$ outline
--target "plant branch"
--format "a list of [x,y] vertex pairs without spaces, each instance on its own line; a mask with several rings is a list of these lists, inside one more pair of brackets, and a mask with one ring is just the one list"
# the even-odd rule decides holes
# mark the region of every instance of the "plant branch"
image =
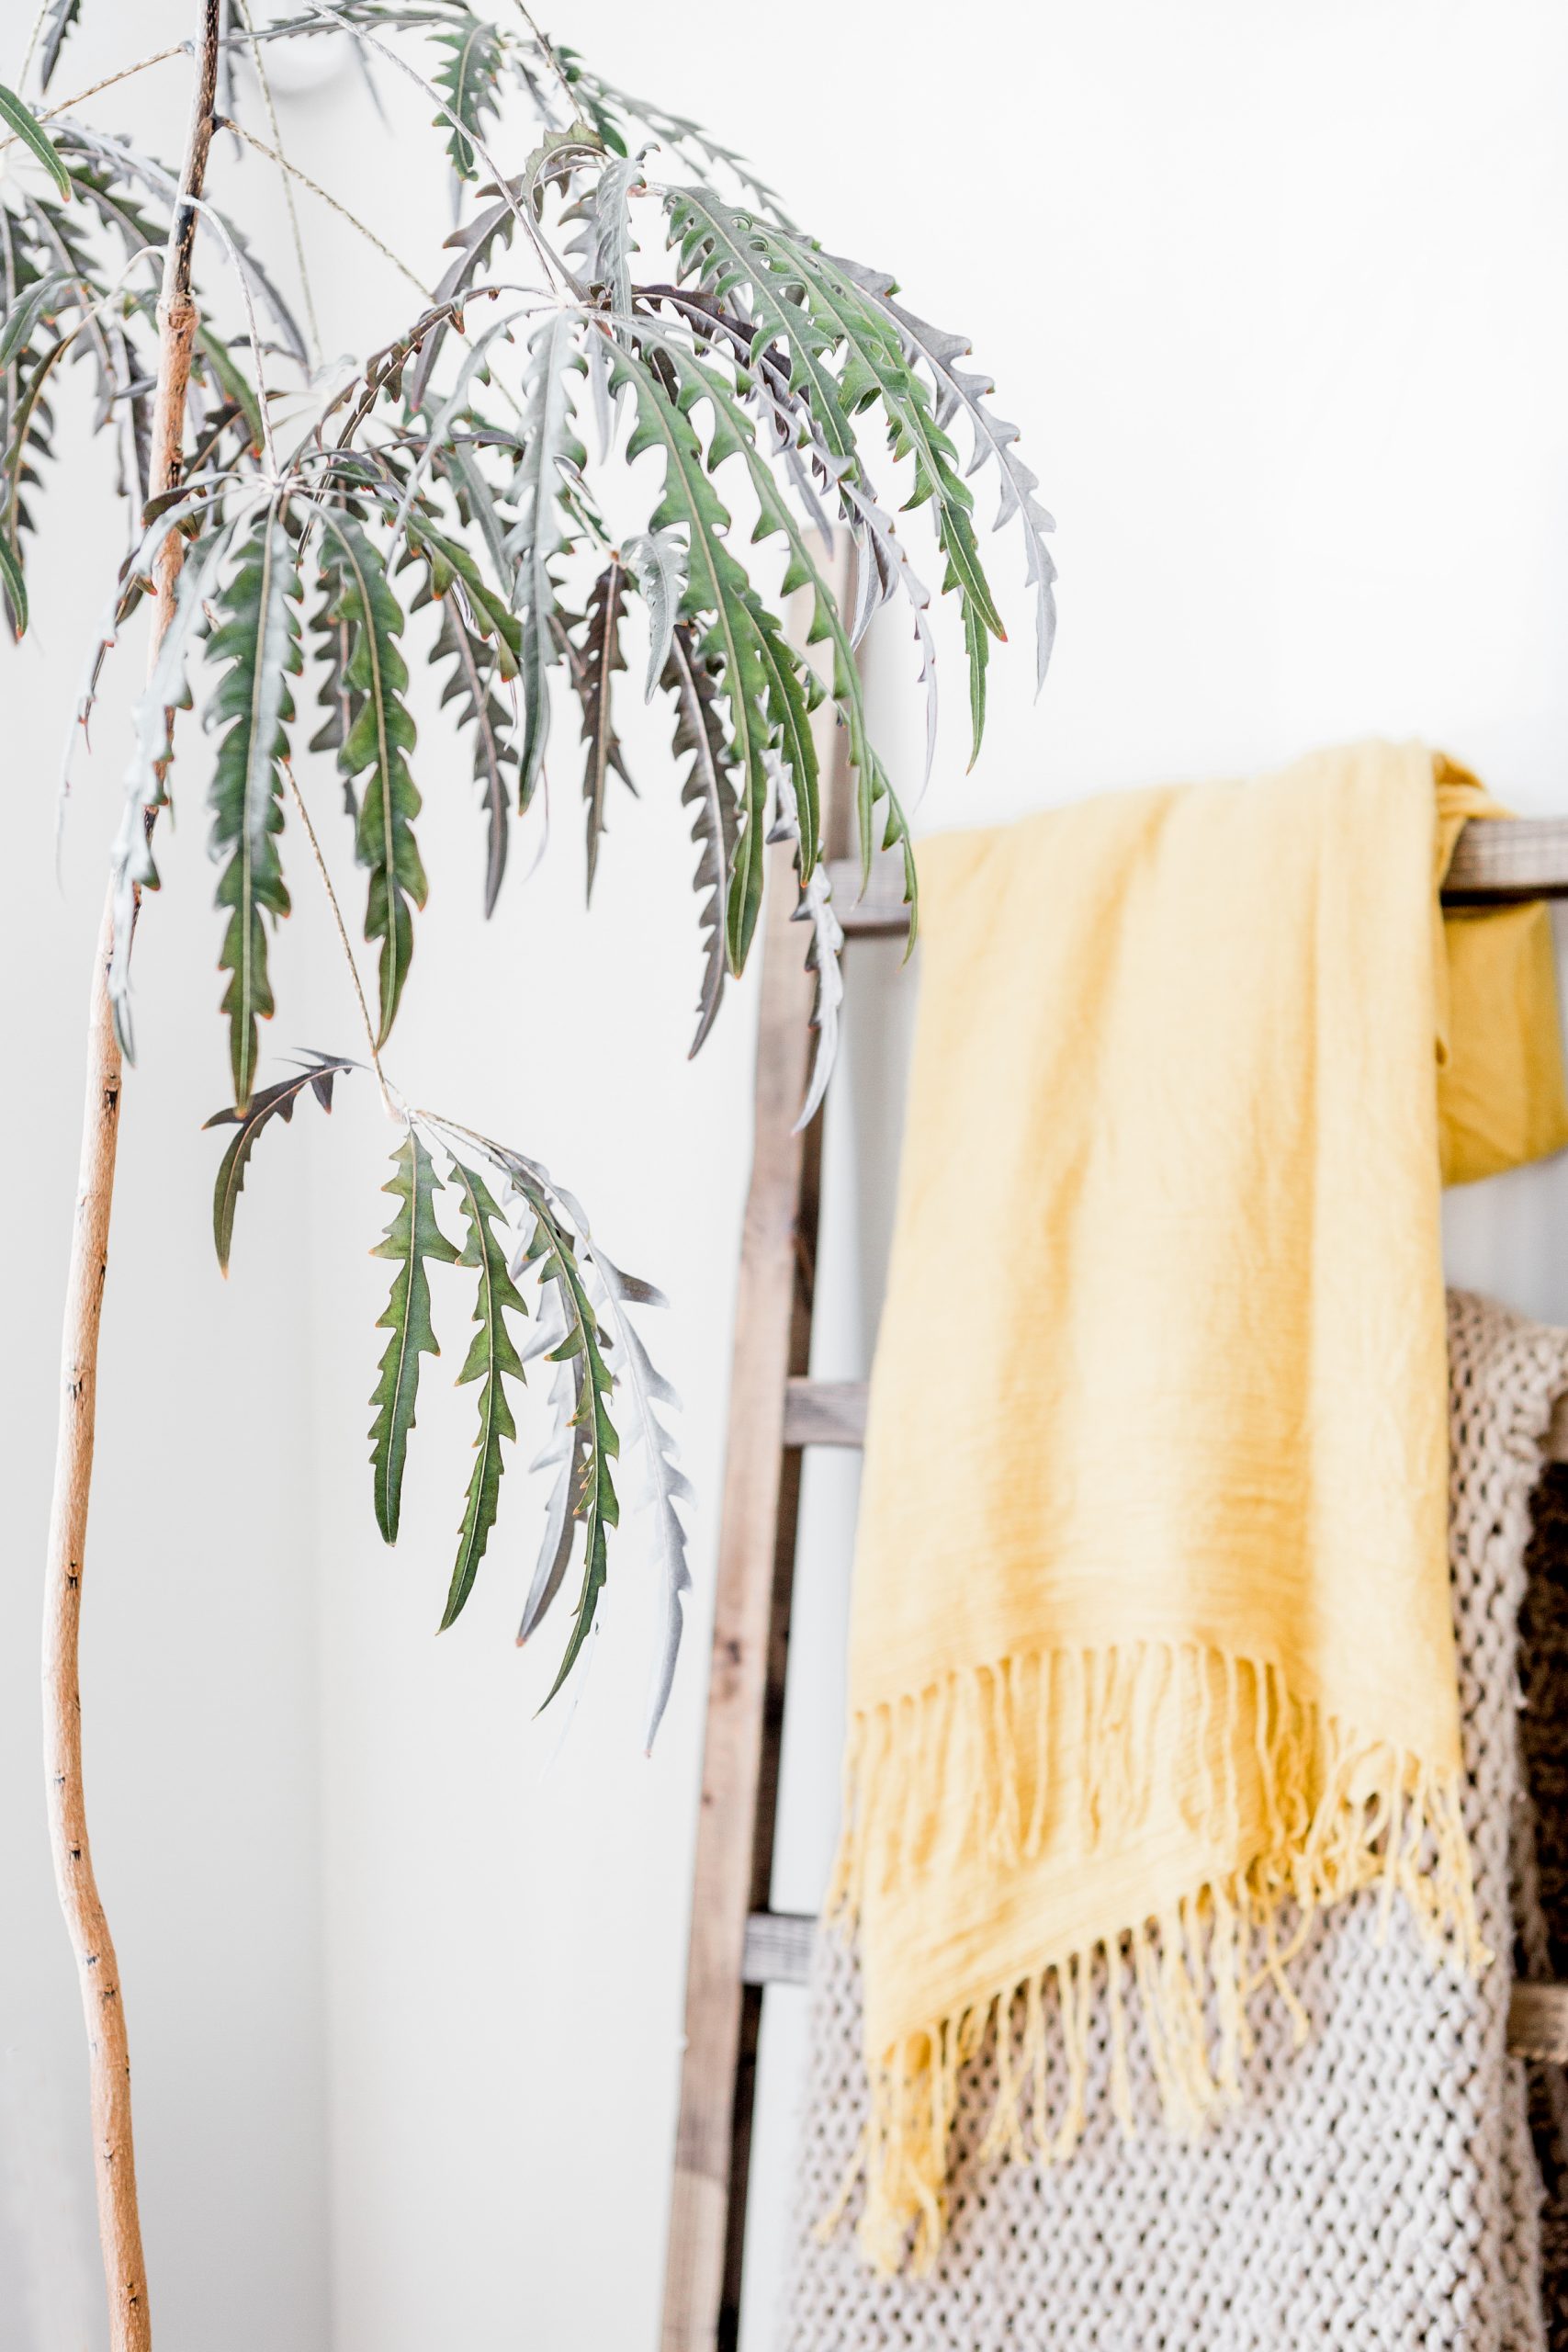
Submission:
[[[87,1078],[76,1211],[67,1283],[56,1464],[48,1548],[42,1657],[46,1792],[57,1891],[78,1965],[87,2037],[99,2227],[107,2290],[110,2352],[151,2352],[151,2325],[136,2188],[128,2034],[117,1957],[95,1878],[85,1815],[78,1658],[81,1601],[94,1451],[98,1344],[112,1207],[122,1074],[108,985],[115,936],[114,890],[110,887],[96,946],[89,1013]],[[181,476],[183,424],[197,315],[190,290],[192,245],[211,136],[221,0],[199,0],[196,76],[185,164],[159,298],[160,353],[149,487],[154,498],[178,486]],[[150,663],[154,662],[173,610],[184,540],[171,530],[159,551]]]
[[401,1122],[405,1115],[383,1071],[376,1032],[341,906],[305,801],[299,790],[291,762],[284,762],[284,772],[293,803],[302,824],[316,869],[326,896],[350,976],[367,1044],[371,1063],[389,1118]]
[[16,77],[16,84],[18,93],[24,90],[28,75],[42,33],[49,10],[50,0],[39,0],[21,62]]
[[553,44],[524,0],[514,0],[520,14],[529,28],[550,70],[558,83],[567,100],[570,120],[578,111],[578,98],[558,56]]
[[473,125],[464,123],[439,91],[399,53],[322,0],[313,0],[312,14],[342,28],[390,62],[436,105],[442,116],[465,138],[493,177],[503,201],[524,228],[546,273],[561,283],[580,302],[586,300],[587,291],[543,236],[531,209],[517,198],[503,171]]
[[393,265],[429,305],[436,300],[434,292],[367,223],[278,150],[263,142],[236,119],[225,117],[222,127],[233,131],[258,153],[274,164],[291,179],[298,181],[355,229],[375,250]]
[[238,0],[239,14],[250,41],[253,62],[264,98],[275,149],[300,282],[311,346],[312,366],[319,367],[323,355],[308,265],[290,175],[290,168],[282,153],[282,141],[270,83],[264,62],[262,45],[257,39],[246,0]]
[[[73,111],[89,98],[130,78],[154,65],[176,57],[189,54],[189,42],[182,42],[151,54],[90,85],[82,91],[38,114],[37,120],[46,122]],[[0,141],[0,152],[17,142],[13,133]]]

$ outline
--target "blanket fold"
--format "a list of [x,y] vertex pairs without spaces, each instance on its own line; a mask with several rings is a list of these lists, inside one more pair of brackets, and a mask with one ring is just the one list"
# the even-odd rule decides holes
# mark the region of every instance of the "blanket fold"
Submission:
[[[929,2258],[942,2231],[948,2147],[963,2071],[996,2030],[996,2150],[1067,2154],[1082,2131],[1091,2006],[1107,2009],[1110,2099],[1130,2127],[1123,2017],[1135,2003],[1168,2124],[1189,2132],[1236,2090],[1251,1990],[1270,1977],[1289,2001],[1289,1962],[1317,1910],[1375,1881],[1471,1968],[1482,1962],[1459,1800],[1461,1759],[1446,1543],[1448,1469],[1438,1170],[1458,1182],[1562,1147],[1568,1132],[1549,933],[1539,907],[1439,920],[1436,891],[1461,822],[1495,811],[1474,779],[1418,746],[1371,743],[1307,759],[1273,779],[1109,796],[994,831],[937,838],[922,849],[924,967],[891,1272],[870,1399],[852,1633],[845,1827],[837,1893],[859,1935],[870,2090],[862,2244],[877,2267]],[[1067,2095],[1044,2111],[1050,2051],[1063,2056]]]

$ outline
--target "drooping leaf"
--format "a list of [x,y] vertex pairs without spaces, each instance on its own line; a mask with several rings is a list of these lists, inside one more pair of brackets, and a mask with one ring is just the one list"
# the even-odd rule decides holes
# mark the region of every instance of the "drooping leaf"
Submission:
[[265,439],[261,398],[253,383],[234,358],[227,345],[203,322],[197,322],[193,372],[198,375],[209,372],[237,415],[243,416],[248,432],[250,450],[258,455],[264,450]]
[[[205,201],[197,227],[209,233],[222,250],[226,261],[236,255],[249,287],[268,311],[289,356],[304,369],[310,365],[306,343],[297,320],[259,257],[236,224],[209,202]],[[113,182],[143,186],[172,212],[178,203],[179,183],[175,174],[127,142],[78,119],[72,120],[68,134],[62,125],[60,144],[64,153],[75,149],[96,159]]]
[[243,1114],[249,1102],[257,1063],[257,1023],[274,1012],[265,915],[276,922],[290,911],[276,841],[283,827],[282,768],[294,707],[287,680],[300,672],[298,560],[292,543],[275,510],[267,508],[242,549],[240,561],[218,598],[208,658],[229,665],[207,707],[207,724],[225,727],[209,788],[212,857],[221,865],[216,902],[230,912],[218,963],[231,977],[221,1004],[229,1022],[235,1109]]
[[511,714],[495,689],[502,675],[492,643],[470,628],[470,609],[452,596],[443,603],[441,628],[431,658],[437,662],[449,659],[453,664],[440,696],[441,705],[457,702],[458,725],[470,730],[473,746],[473,772],[486,821],[485,915],[493,913],[504,872],[510,836],[512,787],[520,757]]
[[62,200],[69,200],[73,193],[71,178],[57,149],[30,109],[17,95],[4,85],[0,85],[0,121],[27,146],[51,175]]
[[687,581],[686,550],[679,532],[667,528],[659,531],[631,535],[622,543],[625,565],[647,608],[649,634],[649,656],[644,697],[650,700],[659,684],[669,659],[674,628]]
[[[583,1490],[586,1435],[581,1418],[585,1361],[580,1350],[558,1362],[547,1402],[552,1422],[550,1437],[530,1465],[532,1471],[554,1468],[556,1475],[547,1502],[545,1521],[536,1568],[525,1601],[516,1639],[520,1648],[533,1636],[562,1588],[574,1547],[578,1500]],[[552,1355],[567,1336],[567,1324],[554,1286],[542,1289],[532,1339],[524,1351],[525,1363],[539,1355]],[[513,1258],[513,1273],[519,1277],[527,1271],[527,1239]]]
[[275,1118],[290,1123],[296,1102],[308,1087],[325,1112],[331,1113],[333,1080],[355,1067],[349,1059],[313,1054],[295,1075],[253,1093],[243,1114],[228,1105],[203,1123],[206,1129],[232,1125],[237,1130],[221,1160],[215,1183],[213,1217],[215,1244],[220,1270],[228,1273],[236,1206],[249,1159],[262,1130]]
[[581,1443],[581,1471],[572,1510],[586,1530],[583,1573],[571,1632],[546,1703],[559,1691],[589,1636],[607,1579],[607,1533],[618,1522],[619,1507],[610,1467],[619,1451],[619,1440],[608,1408],[614,1383],[604,1354],[604,1337],[570,1234],[544,1173],[519,1154],[504,1153],[511,1184],[533,1221],[520,1262],[542,1283],[553,1286],[565,1334],[549,1356],[556,1363],[582,1359],[572,1426]]
[[598,166],[604,159],[604,143],[592,125],[579,121],[561,130],[547,130],[541,141],[527,157],[516,188],[521,199],[529,206],[536,220],[543,216],[547,191],[553,186],[569,190],[575,175],[585,166]]
[[446,240],[446,246],[457,248],[457,256],[434,288],[436,319],[422,340],[408,385],[409,404],[416,410],[423,405],[433,375],[449,331],[449,323],[438,315],[449,305],[461,306],[464,297],[491,260],[497,246],[509,244],[517,224],[517,182],[508,183],[508,192]]
[[356,854],[370,875],[364,936],[379,943],[378,1046],[385,1042],[395,1019],[412,952],[414,910],[424,904],[428,888],[412,829],[422,802],[406,759],[415,741],[415,726],[403,699],[409,673],[398,643],[404,617],[380,560],[358,525],[338,510],[322,507],[321,568],[329,618],[347,628],[349,650],[342,668],[343,684],[352,700],[353,722],[337,751],[339,769],[348,781],[364,776],[356,826]]
[[921,789],[929,783],[934,759],[938,729],[938,694],[935,643],[928,616],[931,604],[930,591],[916,574],[892,523],[878,504],[860,485],[849,485],[844,494],[857,553],[856,608],[851,639],[858,647],[874,612],[901,591],[910,609],[920,659],[919,678],[926,693],[926,757]]
[[969,424],[973,440],[969,476],[991,460],[1000,478],[1000,503],[992,528],[998,532],[1016,517],[1026,547],[1026,583],[1034,589],[1036,605],[1037,691],[1043,684],[1055,633],[1055,564],[1044,540],[1055,521],[1034,497],[1039,479],[1018,454],[1019,429],[984,404],[996,387],[988,375],[961,368],[957,364],[973,347],[967,336],[931,326],[892,300],[896,285],[889,276],[834,256],[836,266],[887,314],[911,359],[925,363],[936,387],[935,415],[938,425],[945,429],[961,411]]
[[390,1332],[371,1399],[376,1410],[370,1430],[376,1517],[383,1540],[391,1544],[397,1541],[408,1436],[414,1424],[421,1353],[440,1353],[431,1317],[427,1261],[457,1263],[459,1251],[439,1227],[434,1198],[442,1186],[430,1154],[412,1127],[393,1154],[394,1175],[382,1189],[400,1203],[384,1237],[371,1254],[393,1261],[397,1266],[389,1302],[376,1327]]
[[[849,763],[853,772],[863,875],[877,845],[902,850],[912,931],[918,924],[918,885],[906,813],[870,741],[853,644],[835,600],[757,442],[751,421],[722,374],[650,321],[637,321],[636,340],[648,343],[677,385],[684,411],[705,404],[713,419],[707,457],[710,470],[735,456],[745,462],[759,511],[754,538],[783,535],[790,550],[780,594],[807,588],[812,598],[807,645],[828,643],[831,653],[831,693],[847,731]],[[806,719],[822,695],[815,676],[783,640],[774,624],[759,649],[767,681],[767,707],[774,744],[787,765],[800,819],[804,876],[808,878],[817,858],[819,820],[817,753]],[[874,508],[863,480],[840,469],[842,494]]]
[[793,1131],[799,1134],[807,1126],[822,1102],[837,1057],[844,990],[840,959],[845,938],[832,902],[830,877],[820,861],[808,872],[804,869],[794,796],[782,786],[775,797],[775,818],[769,840],[793,842],[795,846],[795,868],[799,897],[791,922],[810,924],[810,936],[806,955],[807,968],[817,976],[811,1025],[818,1036],[806,1095]]
[[[633,307],[632,257],[638,249],[631,220],[630,196],[646,186],[641,159],[615,155],[605,159],[567,216],[578,232],[567,251],[592,300],[602,302],[614,315],[626,315]],[[588,361],[602,455],[608,457],[615,419],[610,392],[610,356],[602,335],[588,337]]]
[[[335,574],[325,576],[322,597],[310,623],[313,662],[320,678],[316,707],[326,714],[309,744],[311,752],[342,751],[353,730],[365,695],[349,683],[348,668],[354,647],[354,630],[349,621],[340,616]],[[353,779],[343,775],[339,763],[346,813],[356,820],[359,805]]]
[[69,274],[55,272],[34,280],[17,301],[6,308],[0,332],[0,368],[6,368],[26,348],[42,319],[55,316],[63,298],[81,283]]
[[649,1510],[663,1603],[646,1721],[645,1749],[650,1753],[671,1691],[683,1630],[685,1596],[692,1587],[685,1530],[675,1505],[694,1498],[691,1485],[680,1468],[674,1440],[660,1418],[660,1407],[680,1410],[677,1393],[655,1368],[629,1312],[632,1305],[665,1305],[662,1296],[649,1284],[624,1274],[596,1244],[587,1244],[587,1252],[604,1288],[613,1340],[615,1380],[627,1397],[628,1457],[635,1476],[625,1483],[624,1498],[631,1509]]
[[495,24],[477,17],[465,7],[456,12],[453,23],[433,33],[434,42],[448,52],[431,76],[457,122],[453,125],[445,116],[435,119],[448,129],[447,153],[458,179],[472,179],[477,172],[477,157],[469,132],[484,141],[488,124],[499,109],[502,52]]
[[626,668],[620,647],[620,632],[626,576],[618,557],[613,557],[590,592],[581,648],[582,661],[576,676],[581,706],[582,737],[587,747],[583,783],[586,813],[587,896],[591,899],[604,821],[605,787],[612,766],[630,786],[615,730],[611,695],[612,674]]
[[440,601],[443,623],[431,659],[453,662],[441,695],[441,706],[457,703],[458,725],[472,730],[474,778],[479,785],[487,825],[485,913],[493,912],[504,868],[509,841],[511,796],[508,770],[516,771],[519,755],[513,714],[497,690],[518,674],[520,627],[499,595],[488,586],[469,553],[415,513],[407,519],[410,559],[425,564],[426,582],[412,609],[432,599]]
[[451,1178],[468,1232],[457,1262],[476,1272],[478,1282],[473,1319],[477,1328],[457,1384],[479,1383],[476,1456],[460,1527],[458,1549],[439,1631],[446,1631],[459,1614],[470,1592],[495,1520],[503,1467],[502,1442],[515,1439],[515,1424],[503,1382],[507,1376],[523,1379],[525,1369],[506,1321],[508,1313],[526,1314],[526,1306],[511,1277],[505,1237],[493,1229],[502,1214],[480,1175],[454,1157]]
[[463,524],[478,528],[505,596],[510,599],[516,566],[505,545],[509,521],[501,511],[499,494],[479,466],[474,448],[463,438],[457,435],[433,451],[435,469],[448,481]]
[[3,593],[14,636],[18,639],[25,634],[28,618],[28,605],[22,569],[17,551],[4,536],[0,534],[0,589]]
[[[681,271],[719,298],[747,288],[759,325],[790,344],[792,379],[805,393],[826,447],[837,459],[856,458],[850,420],[869,404],[881,407],[893,458],[911,460],[915,482],[908,505],[931,504],[937,541],[946,565],[942,586],[959,597],[972,657],[971,695],[977,752],[985,703],[985,661],[976,650],[981,636],[1006,637],[980,560],[968,488],[957,470],[954,447],[937,419],[931,392],[911,365],[894,322],[822,248],[760,217],[730,209],[703,191],[679,190],[670,194],[671,228],[681,242]],[[857,478],[853,464],[845,466],[846,479]]]
[[517,676],[521,645],[521,628],[503,596],[491,586],[467,548],[436,527],[426,516],[417,512],[409,514],[403,526],[411,557],[425,565],[429,596],[440,600],[455,588],[468,607],[472,628],[492,644],[502,678]]
[[520,453],[509,496],[518,514],[508,537],[508,548],[516,564],[517,599],[522,622],[521,676],[525,720],[519,782],[519,808],[529,807],[542,770],[549,726],[549,672],[557,657],[557,639],[550,624],[556,609],[557,585],[551,564],[571,545],[562,512],[563,469],[580,469],[587,456],[575,433],[570,379],[586,367],[575,340],[575,322],[566,311],[548,316],[530,341]]
[[729,873],[726,931],[731,969],[741,969],[754,933],[761,899],[768,784],[765,756],[769,742],[768,681],[760,644],[765,623],[762,603],[727,541],[730,517],[710,479],[691,415],[671,398],[639,350],[618,352],[615,365],[635,387],[638,421],[628,444],[628,458],[657,448],[664,458],[663,493],[650,521],[653,530],[682,525],[686,530],[689,574],[682,608],[686,616],[708,620],[698,649],[717,674],[728,705],[729,760],[739,780],[742,818]]
[[[107,981],[117,1035],[127,1060],[135,1060],[130,998],[130,956],[140,892],[160,887],[151,842],[150,812],[167,803],[165,778],[172,750],[171,721],[174,709],[190,705],[186,669],[191,639],[209,597],[216,593],[232,542],[251,516],[243,504],[188,550],[181,570],[173,610],[152,671],[134,707],[132,746],[122,784],[122,814],[109,860],[114,909],[114,942]],[[177,525],[177,507],[158,517],[143,538],[140,560],[150,574],[164,537]]]
[[705,190],[681,188],[666,192],[671,234],[679,248],[679,272],[721,303],[739,288],[749,299],[750,319],[764,345],[776,340],[788,355],[788,381],[807,401],[825,447],[853,475],[862,463],[852,420],[854,409],[833,362],[840,334],[805,298],[807,288],[799,269],[774,262],[789,251],[773,241],[776,233],[747,214],[733,212]]
[[79,21],[81,0],[50,0],[40,37],[40,86],[47,91],[66,40]]
[[694,1057],[709,1033],[719,1006],[728,970],[724,917],[725,893],[738,831],[736,797],[723,730],[715,707],[716,688],[713,676],[698,650],[691,625],[676,625],[662,683],[676,697],[678,717],[673,746],[675,755],[692,754],[682,789],[682,804],[692,808],[692,835],[701,851],[693,883],[700,899],[699,922],[705,944],[697,1028],[688,1056]]

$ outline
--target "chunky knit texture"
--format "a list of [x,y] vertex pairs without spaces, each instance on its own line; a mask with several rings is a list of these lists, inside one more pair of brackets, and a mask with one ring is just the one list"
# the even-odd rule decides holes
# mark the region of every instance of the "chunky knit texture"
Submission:
[[[1521,1829],[1529,1843],[1522,1849],[1516,1954],[1519,1975],[1537,1981],[1568,1981],[1568,1463],[1548,1466],[1537,1491],[1520,1632],[1523,1704],[1520,1721],[1524,1771],[1530,1804]],[[1551,2352],[1568,2352],[1568,2068],[1534,2064],[1529,2068],[1530,2122],[1546,2194],[1542,2218],[1542,2263],[1546,2331]]]
[[856,2156],[867,2114],[859,1980],[852,1953],[831,1930],[819,1939],[798,2203],[799,2240],[781,2337],[784,2352],[1274,2352],[1283,2344],[1475,2352],[1545,2352],[1540,2272],[1540,2177],[1530,2139],[1524,2071],[1505,2046],[1515,1925],[1510,1875],[1525,1867],[1517,1713],[1518,1626],[1530,1509],[1552,1396],[1568,1385],[1568,1337],[1459,1294],[1450,1305],[1452,1425],[1451,1564],[1462,1716],[1465,1823],[1473,1857],[1478,1925],[1495,1962],[1472,1980],[1426,1943],[1406,1910],[1372,1887],[1314,1921],[1283,1983],[1265,1983],[1255,1997],[1238,2098],[1194,2143],[1173,2140],[1162,2127],[1156,2064],[1135,2009],[1124,2020],[1134,2142],[1115,2120],[1107,1988],[1096,1984],[1083,2006],[1089,2082],[1070,2081],[1061,2036],[1048,2037],[1047,2109],[1087,2119],[1071,2162],[1003,2162],[991,2128],[1000,2088],[993,2038],[960,2082],[950,2229],[929,2276],[874,2277],[853,2245]]

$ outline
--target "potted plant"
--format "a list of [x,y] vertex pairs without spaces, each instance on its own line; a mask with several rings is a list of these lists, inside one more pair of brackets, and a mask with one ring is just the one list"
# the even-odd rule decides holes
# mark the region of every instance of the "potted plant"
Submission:
[[[57,1882],[80,1973],[90,2052],[101,2236],[116,2352],[152,2341],[135,2191],[127,2030],[113,1942],[95,1883],[82,1779],[77,1654],[96,1408],[96,1367],[125,1065],[132,1056],[133,951],[192,704],[214,739],[207,775],[227,1080],[214,1204],[216,1253],[226,1269],[239,1196],[259,1140],[346,1080],[376,1087],[397,1128],[379,1255],[390,1262],[372,1392],[372,1509],[393,1543],[423,1359],[435,1349],[435,1286],[466,1295],[477,1433],[441,1623],[461,1611],[487,1551],[526,1363],[546,1360],[551,1500],[519,1638],[572,1592],[555,1688],[578,1663],[605,1592],[627,1457],[635,1456],[665,1597],[646,1730],[653,1737],[673,1676],[688,1576],[668,1389],[650,1363],[637,1318],[659,1295],[610,1261],[572,1195],[523,1148],[401,1094],[389,1051],[426,899],[408,661],[416,639],[472,762],[487,913],[500,906],[513,844],[562,747],[561,694],[578,706],[590,888],[614,779],[626,776],[615,709],[627,690],[667,700],[694,848],[703,971],[695,1052],[756,935],[769,840],[785,839],[818,973],[836,952],[811,716],[826,696],[844,730],[863,866],[881,849],[901,856],[912,915],[917,888],[905,801],[869,739],[854,649],[875,611],[897,603],[913,628],[933,741],[937,686],[928,595],[875,480],[887,475],[923,518],[964,631],[973,745],[983,732],[987,651],[1003,628],[981,560],[967,473],[989,468],[1035,594],[1041,677],[1054,627],[1047,515],[963,337],[931,328],[899,303],[893,280],[824,250],[739,157],[688,120],[618,90],[517,5],[491,18],[456,0],[342,0],[265,22],[248,0],[193,0],[190,128],[177,172],[93,124],[94,90],[61,98],[83,0],[44,0],[17,91],[0,88],[7,173],[0,196],[0,593],[14,633],[27,629],[28,543],[47,525],[52,390],[66,365],[93,371],[96,429],[117,447],[130,544],[92,648],[81,719],[132,615],[149,609],[148,652],[96,956],[46,1586],[46,1774]],[[427,97],[462,200],[457,226],[398,336],[366,358],[327,365],[230,210],[213,145],[221,131],[281,175],[306,265],[305,202],[328,202],[378,248],[377,232],[287,156],[268,83],[276,43],[349,38],[372,74],[410,75]],[[363,1034],[343,1051],[298,1053],[278,1078],[260,1070],[272,930],[307,895],[333,929],[354,982]],[[365,900],[341,904],[291,755],[305,741],[334,755]],[[607,529],[595,481],[649,453],[655,492],[636,532]],[[821,551],[835,528],[853,540],[857,585],[841,609]],[[631,606],[646,611],[646,673],[626,679],[622,639]],[[810,616],[805,649],[785,634],[783,599],[800,594]],[[832,1024],[824,1021],[805,1117],[822,1099]],[[363,980],[354,930],[375,959]]]

